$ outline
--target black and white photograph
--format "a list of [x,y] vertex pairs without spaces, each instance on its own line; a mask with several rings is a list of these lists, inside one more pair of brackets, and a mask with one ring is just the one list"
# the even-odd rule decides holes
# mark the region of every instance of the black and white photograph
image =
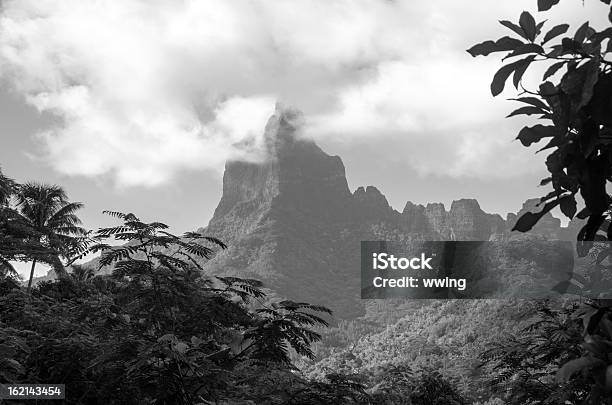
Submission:
[[0,404],[185,405],[328,405],[612,405],[612,6],[610,0],[45,0],[0,0]]

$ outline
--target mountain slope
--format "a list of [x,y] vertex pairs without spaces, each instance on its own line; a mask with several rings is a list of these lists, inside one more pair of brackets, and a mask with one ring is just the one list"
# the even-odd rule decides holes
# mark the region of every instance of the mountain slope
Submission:
[[[510,213],[508,221],[496,214],[485,213],[475,199],[461,199],[453,202],[448,212],[441,203],[418,205],[408,202],[401,213],[390,207],[384,195],[374,187],[359,187],[352,194],[346,181],[344,165],[338,156],[330,156],[302,134],[302,115],[294,110],[278,107],[265,129],[266,158],[260,162],[227,162],[223,180],[223,195],[208,226],[203,231],[224,240],[230,247],[205,265],[210,272],[259,279],[283,297],[330,306],[339,318],[352,318],[365,313],[364,301],[360,300],[360,240],[502,240],[524,236],[512,236],[509,231],[517,216]],[[564,230],[557,220],[547,213],[540,231],[547,236],[554,232],[555,238],[562,238]],[[531,208],[533,201],[528,201],[523,209]]]

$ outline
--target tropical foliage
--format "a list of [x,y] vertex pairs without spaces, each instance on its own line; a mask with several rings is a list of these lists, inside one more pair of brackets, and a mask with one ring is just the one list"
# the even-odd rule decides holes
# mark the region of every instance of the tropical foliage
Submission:
[[[164,223],[144,222],[132,213],[110,212],[121,223],[92,233],[82,232],[75,214],[81,204],[69,203],[61,189],[38,186],[30,187],[27,195],[14,181],[11,185],[11,201],[7,198],[2,211],[9,224],[0,254],[8,260],[44,257],[42,253],[60,255],[70,265],[67,272],[56,280],[37,283],[29,295],[14,274],[3,274],[0,283],[0,383],[62,383],[69,387],[66,403],[142,403],[181,404],[236,402],[293,404],[366,403],[460,404],[466,402],[450,380],[433,370],[408,367],[411,371],[399,375],[394,367],[384,367],[374,374],[323,370],[313,379],[296,367],[314,361],[321,347],[313,345],[321,339],[332,313],[325,307],[278,298],[270,294],[258,280],[207,275],[201,264],[226,246],[221,240],[195,232],[175,236]],[[54,230],[39,239],[31,238],[36,211],[48,220],[41,223]],[[98,253],[100,257],[85,265],[73,261]],[[397,388],[384,382],[400,375],[404,376]],[[353,341],[367,330],[357,329],[350,334]],[[62,198],[38,198],[53,194]],[[11,238],[11,249],[4,244]]]
[[74,250],[78,248],[86,232],[84,228],[80,227],[81,223],[80,219],[76,216],[76,212],[82,208],[83,204],[68,201],[65,191],[59,186],[36,183],[26,183],[18,187],[15,197],[16,201],[16,210],[13,221],[22,229],[26,231],[28,235],[27,239],[32,243],[39,246],[39,253],[35,255],[29,255],[32,263],[28,286],[28,292],[31,287],[34,272],[37,261],[45,262],[51,265],[59,277],[66,277],[66,271],[60,258],[69,258]]
[[20,261],[31,262],[31,269],[28,285],[28,291],[30,290],[36,264],[40,262],[50,265],[59,277],[66,277],[65,265],[69,264],[69,259],[87,238],[85,230],[80,226],[81,222],[75,213],[82,208],[82,204],[69,201],[64,190],[60,186],[35,183],[18,184],[6,177],[0,172],[0,262],[3,268],[15,273],[10,261]]
[[[18,184],[0,172],[0,383],[66,383],[68,404],[198,404],[221,403],[315,404],[346,403],[438,405],[474,404],[599,404],[612,402],[612,313],[609,300],[570,300],[562,302],[506,301],[454,301],[369,303],[366,316],[329,327],[331,311],[324,307],[275,297],[257,280],[208,274],[201,264],[226,247],[221,240],[194,231],[175,236],[163,222],[145,222],[132,213],[107,212],[120,223],[93,233],[84,231],[77,214],[82,204],[71,202],[60,187],[34,183]],[[517,138],[525,147],[546,140],[541,150],[552,151],[545,162],[550,173],[542,182],[553,190],[541,199],[541,212],[523,214],[514,229],[527,232],[549,211],[558,206],[565,215],[587,220],[577,237],[580,256],[592,256],[598,272],[578,282],[586,287],[609,279],[612,212],[606,185],[612,178],[612,63],[607,59],[612,49],[612,26],[598,32],[586,22],[567,37],[569,24],[554,25],[523,12],[518,22],[500,21],[512,33],[495,41],[486,41],[468,50],[474,56],[504,51],[510,61],[495,74],[490,90],[494,96],[501,94],[510,75],[522,106],[509,115],[535,116],[544,122],[523,128]],[[51,265],[60,278],[30,286],[35,266],[40,262]],[[534,89],[522,80],[529,68],[537,63],[548,63],[540,84]],[[27,290],[10,264],[15,260],[33,263]],[[559,0],[537,0],[540,11],[551,9]],[[77,265],[75,261],[99,253],[93,262]]]
[[[222,241],[195,233],[188,233],[179,237],[168,232],[167,226],[159,222],[143,223],[135,215],[112,212],[123,223],[118,226],[99,230],[80,251],[80,255],[102,251],[98,267],[113,266],[112,276],[92,276],[91,271],[79,266],[72,276],[38,284],[27,306],[27,296],[18,288],[10,288],[0,299],[0,347],[7,358],[0,368],[0,378],[6,382],[63,382],[71,388],[69,403],[158,403],[187,404],[233,398],[249,398],[255,400],[261,396],[288,395],[265,388],[263,375],[275,372],[280,380],[295,380],[289,352],[311,357],[310,344],[321,337],[309,327],[327,324],[317,313],[330,314],[327,308],[284,300],[249,308],[250,301],[264,298],[260,283],[255,280],[224,277],[205,277],[195,258],[211,256],[214,247],[224,248]],[[112,237],[127,243],[120,246],[112,246],[104,242]]]
[[10,210],[9,205],[10,199],[15,190],[15,184],[13,180],[5,176],[0,169],[0,253],[0,275],[5,276],[10,275],[15,276],[16,272],[9,260],[14,259],[14,255],[10,254],[13,249],[10,248],[12,240],[10,236],[9,229]]
[[[586,21],[570,35],[566,35],[570,27],[566,24],[559,24],[545,31],[546,20],[538,21],[525,10],[520,16],[518,24],[507,21],[499,21],[513,33],[494,41],[488,40],[467,50],[472,56],[485,55],[496,52],[506,52],[504,59],[514,60],[499,69],[492,79],[491,90],[493,97],[501,94],[508,78],[512,75],[514,87],[519,91],[519,97],[512,99],[524,105],[507,116],[527,115],[535,116],[545,123],[524,127],[516,138],[525,146],[547,141],[538,151],[551,151],[545,162],[550,175],[541,181],[541,185],[552,185],[552,191],[541,198],[542,209],[535,213],[526,213],[516,222],[514,229],[524,232],[529,230],[548,212],[558,206],[563,214],[571,219],[575,216],[587,221],[577,235],[577,254],[585,257],[594,248],[593,241],[612,241],[612,200],[606,189],[612,178],[612,64],[608,57],[612,51],[612,25],[598,32]],[[612,314],[610,301],[596,300],[568,315],[580,328],[580,334],[584,336],[583,342],[563,343],[564,355],[557,353],[555,359],[568,360],[558,370],[558,382],[570,387],[578,385],[581,391],[572,390],[573,400],[597,404],[612,391]],[[537,89],[531,89],[523,81],[524,73],[535,63],[548,63]],[[609,266],[601,265],[612,253],[608,242],[597,256],[596,278],[601,281],[603,277],[602,271],[609,271]],[[538,0],[538,10],[545,11],[557,4],[559,0]],[[602,0],[602,14],[607,13],[612,24],[612,11],[609,0]],[[586,371],[592,376],[585,380],[582,376]],[[515,357],[516,364],[522,364],[520,359]],[[548,330],[542,325],[540,332]],[[588,380],[588,388],[582,384]],[[579,203],[583,208],[578,212]]]

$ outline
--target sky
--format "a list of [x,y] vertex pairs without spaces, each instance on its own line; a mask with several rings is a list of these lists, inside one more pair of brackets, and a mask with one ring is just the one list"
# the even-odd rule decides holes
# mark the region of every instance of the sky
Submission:
[[[545,173],[542,156],[513,141],[519,129],[529,121],[503,118],[517,106],[505,99],[516,95],[511,89],[494,99],[488,86],[501,61],[496,56],[472,58],[465,50],[476,43],[509,34],[497,21],[503,19],[517,21],[521,10],[530,10],[538,21],[546,19],[545,29],[566,21],[575,28],[588,19],[595,28],[607,26],[606,7],[596,0],[566,0],[548,12],[536,13],[536,0],[494,1],[295,0],[283,2],[259,0],[62,0],[4,0],[0,12],[0,164],[5,174],[19,181],[35,180],[63,185],[72,199],[87,204],[81,215],[86,227],[95,229],[113,222],[100,213],[104,209],[135,212],[145,219],[164,221],[179,233],[206,225],[220,197],[223,168],[226,159],[260,160],[259,147],[265,124],[277,101],[305,112],[305,136],[313,137],[326,152],[343,157],[350,188],[375,184],[399,211],[408,200],[418,203],[443,202],[448,206],[454,198],[477,198],[485,211],[498,213],[517,212],[524,200],[545,194],[537,185]],[[536,83],[544,68],[535,68],[524,81]]]

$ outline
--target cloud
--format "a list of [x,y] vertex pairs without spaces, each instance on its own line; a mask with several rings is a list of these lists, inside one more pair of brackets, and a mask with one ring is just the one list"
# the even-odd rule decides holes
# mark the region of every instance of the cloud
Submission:
[[258,157],[256,152],[250,153],[238,144],[248,139],[258,137],[267,120],[274,110],[274,99],[269,97],[233,97],[219,103],[213,110],[214,119],[205,123],[201,122],[192,111],[163,103],[158,107],[152,106],[148,109],[139,102],[138,109],[130,111],[130,105],[120,108],[96,108],[98,102],[87,88],[80,86],[66,89],[50,97],[46,94],[32,98],[31,102],[42,110],[61,111],[65,125],[38,134],[46,145],[48,156],[56,169],[63,173],[96,176],[111,172],[121,186],[137,185],[154,186],[166,183],[182,169],[221,168],[228,158],[250,159]]
[[392,140],[396,151],[398,147],[409,153],[403,154],[408,163],[422,175],[434,174],[456,177],[472,177],[501,178],[519,175],[536,170],[541,164],[518,143],[513,141],[523,121],[502,119],[513,105],[502,102],[492,102],[488,88],[482,79],[495,69],[494,63],[485,63],[475,67],[470,59],[461,57],[436,56],[431,58],[427,67],[407,61],[395,61],[378,64],[375,76],[362,83],[347,86],[339,91],[337,107],[329,112],[311,118],[311,132],[315,137],[332,135],[347,140],[353,136],[378,138],[382,149]]
[[388,137],[406,137],[406,147],[422,150],[407,162],[424,173],[458,176],[511,176],[534,168],[528,160],[511,161],[520,168],[503,165],[487,168],[500,154],[522,150],[510,141],[518,125],[502,121],[508,105],[491,101],[487,83],[498,65],[493,61],[471,59],[463,49],[502,32],[495,19],[516,17],[522,8],[534,9],[533,1],[504,2],[460,2],[442,0],[427,2],[376,0],[298,0],[287,2],[256,0],[215,1],[211,0],[90,0],[10,0],[3,3],[0,19],[0,74],[32,105],[57,117],[57,124],[38,133],[45,157],[56,170],[66,174],[90,176],[111,175],[122,185],[160,185],[187,170],[220,169],[227,158],[255,158],[254,150],[243,145],[256,145],[277,99],[304,110],[310,127],[306,131],[315,137],[333,137],[348,141],[356,137],[378,137],[382,145]]

